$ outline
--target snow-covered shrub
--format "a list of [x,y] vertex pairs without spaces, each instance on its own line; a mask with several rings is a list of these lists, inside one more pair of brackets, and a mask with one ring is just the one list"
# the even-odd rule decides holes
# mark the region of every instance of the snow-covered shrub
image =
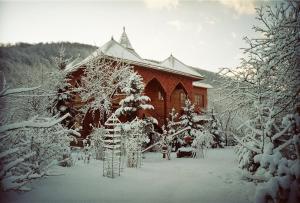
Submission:
[[136,117],[133,121],[129,123],[129,122],[125,123],[121,126],[124,139],[124,145],[126,153],[127,159],[127,166],[130,167],[139,167],[141,163],[142,144],[149,143],[150,141],[147,134],[147,125],[149,125],[150,124],[146,121],[141,119],[139,119]]
[[122,115],[127,116],[127,120],[131,121],[132,120],[137,116],[137,113],[139,109],[145,110],[149,109],[153,109],[155,108],[151,105],[146,103],[150,101],[150,99],[148,96],[144,95],[143,94],[145,86],[144,85],[142,78],[138,73],[134,72],[129,76],[128,80],[124,86],[121,90],[121,92],[125,94],[125,98],[121,100],[119,104],[120,106],[115,112],[116,116],[120,116]]
[[70,147],[67,147],[69,148],[65,149],[62,155],[62,157],[58,158],[59,165],[63,167],[70,167],[74,165],[75,161],[72,156]]
[[[254,141],[248,138],[243,138],[242,137],[241,142],[243,142],[243,145],[239,144],[235,147],[235,151],[237,156],[237,158],[239,168],[244,169],[250,172],[255,172],[259,166],[259,164],[255,163],[254,160],[254,156],[258,154],[259,152],[250,149],[260,147]],[[243,146],[246,145],[247,147]]]
[[256,171],[259,166],[259,164],[253,160],[256,155],[264,153],[264,149],[271,141],[271,136],[273,135],[274,131],[277,127],[274,118],[273,120],[274,111],[270,108],[264,104],[260,104],[259,102],[255,102],[254,104],[255,116],[250,120],[244,123],[240,128],[245,135],[241,138],[235,135],[235,139],[238,141],[238,145],[236,146],[236,150],[238,157],[239,167],[253,173]]
[[193,134],[196,135],[192,143],[192,147],[194,148],[194,157],[197,158],[204,158],[204,150],[209,147],[211,147],[212,144],[214,140],[213,137],[214,137],[210,132],[206,131],[192,130],[195,131]]
[[[64,129],[60,124],[57,124],[46,128],[37,127],[31,128],[19,128],[2,133],[0,139],[1,140],[0,145],[1,153],[0,151],[1,171],[0,175],[1,183],[1,190],[19,189],[31,179],[41,177],[47,174],[47,170],[59,160],[63,160],[63,157],[69,150],[70,137],[68,135],[68,130]],[[36,124],[41,123],[45,123],[48,119],[44,118],[36,119]]]
[[300,149],[299,151],[300,143],[300,125],[296,123],[298,115],[293,116],[289,115],[283,119],[282,123],[281,130],[271,137],[272,142],[269,143],[265,148],[263,154],[259,154],[254,157],[254,161],[260,164],[260,166],[255,174],[258,177],[262,177],[262,179],[268,181],[259,185],[256,191],[255,200],[258,203],[262,203],[270,201],[277,202],[284,202],[295,203],[300,201]]
[[100,127],[98,128],[93,128],[93,130],[91,134],[90,135],[92,144],[91,145],[95,153],[96,159],[99,160],[103,160],[104,158],[104,146],[103,137],[105,134],[105,129],[104,127]]
[[[47,96],[41,95],[39,98],[33,95],[26,101],[27,96],[20,97],[22,102],[10,98],[9,96],[12,95],[25,92],[30,94],[33,90],[37,90],[40,87],[30,88],[22,88],[10,89],[6,83],[4,75],[1,75],[0,94],[0,102],[6,107],[9,105],[15,105],[15,108],[6,108],[1,108],[0,115],[1,124],[0,129],[0,170],[1,190],[21,190],[25,189],[24,185],[32,179],[41,177],[47,174],[48,168],[57,163],[57,160],[63,160],[63,156],[69,151],[69,145],[70,139],[69,134],[79,135],[72,131],[66,129],[59,123],[70,115],[66,114],[59,119],[57,116],[51,117],[46,110],[48,104],[50,106],[49,99],[47,103]],[[9,115],[15,114],[15,109],[20,110],[15,117]],[[28,112],[26,107],[30,107]]]

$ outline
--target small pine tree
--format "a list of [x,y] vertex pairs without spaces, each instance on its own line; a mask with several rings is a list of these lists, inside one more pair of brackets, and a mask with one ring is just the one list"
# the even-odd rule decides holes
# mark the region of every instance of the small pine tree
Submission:
[[129,77],[128,81],[122,89],[121,92],[125,93],[126,97],[120,101],[120,107],[116,110],[115,114],[118,116],[122,116],[122,115],[126,116],[129,121],[133,120],[137,115],[138,110],[142,109],[144,110],[149,109],[153,109],[155,108],[151,105],[146,103],[150,101],[150,97],[143,95],[143,92],[145,87],[142,81],[142,77],[138,74],[135,72]]
[[[170,118],[167,118],[167,125],[165,126],[163,126],[163,131],[165,136],[169,136],[177,132],[180,128],[180,124],[178,121],[179,114],[178,114],[174,108],[173,107],[170,113],[169,112]],[[182,142],[182,141],[179,136],[174,136],[171,141],[172,149],[173,151],[177,151],[180,146],[181,146]]]
[[205,130],[204,124],[207,123],[207,119],[195,111],[194,105],[192,104],[190,100],[186,100],[185,102],[185,106],[183,108],[183,114],[180,118],[179,124],[180,123],[182,128],[188,127],[192,128],[188,131],[188,135],[192,138],[191,143],[187,143],[186,142],[187,146],[191,144],[191,146],[195,148],[196,152],[195,152],[194,156],[200,158],[204,158],[204,149],[209,146],[212,142],[213,136],[211,133],[210,134],[206,128]]
[[169,112],[170,118],[167,118],[167,124],[166,129],[168,134],[174,134],[179,128],[178,117],[179,115],[173,107],[170,113]]
[[221,126],[221,124],[220,122],[214,113],[212,111],[211,119],[212,117],[212,119],[209,124],[209,130],[210,132],[213,136],[213,140],[212,147],[215,148],[223,148],[225,144],[225,140],[224,138],[225,136]]
[[194,131],[201,130],[199,131],[203,130],[203,126],[200,123],[199,116],[195,111],[194,105],[193,105],[189,99],[185,101],[185,105],[183,108],[183,113],[181,117],[179,119],[179,123],[182,128],[189,127],[191,128],[188,132],[191,137],[194,138],[196,137],[196,132]]

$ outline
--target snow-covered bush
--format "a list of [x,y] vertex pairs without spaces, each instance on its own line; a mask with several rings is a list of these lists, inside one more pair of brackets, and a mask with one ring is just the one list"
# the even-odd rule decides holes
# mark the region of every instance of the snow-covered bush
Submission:
[[133,120],[137,115],[138,110],[142,109],[143,110],[151,109],[155,108],[151,105],[146,103],[150,101],[150,99],[147,95],[143,95],[144,89],[145,87],[141,77],[138,73],[134,72],[129,76],[128,80],[125,85],[121,90],[121,92],[125,94],[125,98],[121,100],[119,104],[121,106],[114,113],[118,116],[125,115],[129,121]]
[[259,186],[256,192],[256,202],[298,202],[300,199],[300,186],[299,181],[300,176],[299,147],[300,139],[299,137],[300,127],[296,122],[298,115],[288,115],[282,119],[281,125],[277,125],[277,123],[273,117],[274,113],[271,108],[263,107],[256,109],[258,110],[257,117],[245,124],[247,129],[248,134],[240,139],[236,137],[236,139],[239,143],[237,149],[239,166],[249,172],[244,175],[249,179],[258,182]]
[[104,127],[100,127],[98,128],[93,128],[93,130],[91,134],[90,135],[92,144],[91,145],[95,153],[96,159],[99,160],[103,160],[104,158],[104,145],[103,138],[105,134],[105,129]]
[[57,160],[62,160],[63,156],[69,151],[69,144],[70,142],[69,131],[58,124],[60,120],[47,118],[35,118],[34,122],[30,121],[25,121],[18,123],[3,125],[0,128],[0,151],[0,169],[1,189],[4,190],[17,189],[21,190],[26,183],[32,179],[41,177],[47,174],[47,170],[53,165],[57,163]]
[[255,117],[254,118],[244,123],[240,128],[245,135],[241,138],[236,135],[234,136],[238,143],[236,151],[238,156],[239,167],[248,171],[252,173],[256,171],[259,166],[259,164],[254,161],[254,156],[258,155],[263,153],[266,145],[271,141],[270,138],[276,128],[276,124],[274,119],[272,118],[274,114],[273,109],[271,109],[265,105],[254,102]]
[[[256,152],[245,147],[239,144],[238,144],[235,149],[235,151],[237,155],[238,166],[239,168],[247,170],[247,171],[252,172],[256,171],[259,165],[258,164],[254,162],[254,156],[258,154],[258,152]],[[259,146],[253,141],[249,139],[247,140],[244,138],[240,140],[242,141],[244,145],[246,145],[250,148],[255,148]]]
[[147,134],[148,128],[147,130],[149,124],[146,120],[139,119],[136,117],[133,121],[129,123],[129,122],[125,123],[121,126],[124,139],[124,145],[126,153],[127,159],[127,166],[130,167],[139,167],[141,163],[141,158],[142,148],[143,144],[148,143],[150,142],[149,138]]
[[[69,153],[69,143],[71,138],[68,134],[79,135],[74,131],[66,129],[59,123],[71,115],[65,113],[60,119],[57,115],[52,118],[47,111],[47,107],[51,106],[51,99],[47,99],[53,92],[40,91],[40,86],[32,88],[19,88],[11,89],[6,83],[5,77],[1,72],[0,97],[1,106],[0,115],[1,124],[0,131],[0,170],[1,190],[22,190],[27,189],[23,186],[32,179],[41,177],[47,174],[47,169],[59,161],[64,162],[64,156]],[[9,96],[19,94],[18,99],[13,99]],[[39,83],[37,77],[33,84]],[[25,93],[25,95],[19,95]]]
[[267,203],[268,201],[279,202],[285,202],[294,203],[299,202],[300,198],[300,134],[300,125],[296,123],[297,118],[300,115],[288,115],[283,120],[281,130],[271,137],[272,142],[269,143],[265,148],[263,153],[255,156],[253,160],[261,165],[255,173],[256,177],[263,177],[261,178],[267,182],[260,184],[256,191],[255,200],[258,203]]
[[214,136],[210,133],[208,131],[204,131],[194,130],[195,132],[192,134],[196,135],[192,143],[192,147],[194,148],[194,153],[193,157],[198,158],[204,158],[205,154],[204,155],[204,150],[209,147],[211,147],[212,144],[214,140],[213,138]]

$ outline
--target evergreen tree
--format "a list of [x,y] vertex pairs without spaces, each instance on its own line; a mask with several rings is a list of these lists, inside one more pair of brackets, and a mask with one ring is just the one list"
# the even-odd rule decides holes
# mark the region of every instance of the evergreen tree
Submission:
[[121,92],[122,92],[126,95],[125,98],[120,101],[120,107],[116,110],[115,114],[118,116],[122,116],[122,115],[126,116],[128,120],[133,120],[137,115],[138,110],[142,109],[144,110],[149,109],[153,109],[155,108],[151,105],[146,103],[150,101],[150,97],[143,95],[143,92],[145,87],[143,83],[142,78],[138,73],[134,72],[128,79],[128,81],[125,85],[121,90]]
[[203,130],[203,126],[200,123],[201,119],[199,114],[195,112],[195,110],[194,106],[188,98],[185,102],[185,106],[183,108],[183,113],[181,117],[179,119],[180,126],[183,128],[189,127],[192,129],[188,130],[188,134],[193,138],[195,138],[197,133],[196,131],[201,131]]
[[[166,137],[171,135],[177,132],[180,128],[180,122],[178,122],[178,120],[179,114],[177,113],[176,112],[174,108],[173,107],[170,113],[169,112],[170,118],[167,118],[167,125],[165,126],[163,126],[163,132]],[[177,135],[173,137],[172,137],[170,141],[170,143],[172,146],[173,151],[177,151],[177,150],[181,145],[183,142],[179,136]]]
[[225,144],[225,133],[223,132],[222,127],[220,122],[214,113],[213,111],[211,117],[212,119],[209,124],[209,130],[212,135],[213,135],[213,140],[212,147],[215,148],[223,148]]
[[[196,112],[194,106],[189,99],[185,101],[185,105],[183,108],[183,114],[180,118],[179,124],[180,123],[182,128],[189,127],[190,127],[190,129],[185,137],[186,139],[189,135],[192,138],[191,143],[187,143],[185,144],[190,145],[195,148],[195,153],[193,156],[197,158],[204,158],[204,149],[210,146],[213,140],[213,136],[209,131],[209,130],[204,127],[204,124],[208,122],[208,120],[202,115]],[[189,142],[187,139],[184,141]]]
[[173,107],[170,113],[169,112],[170,118],[167,118],[167,124],[166,129],[168,134],[173,134],[178,130],[180,126],[179,127],[179,122],[177,121],[178,119],[179,114],[177,113],[176,112],[174,108]]

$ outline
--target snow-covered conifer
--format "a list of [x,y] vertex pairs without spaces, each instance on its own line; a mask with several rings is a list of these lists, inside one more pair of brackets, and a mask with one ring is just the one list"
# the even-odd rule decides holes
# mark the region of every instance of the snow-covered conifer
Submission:
[[183,128],[188,127],[192,128],[188,131],[188,133],[192,138],[195,138],[198,130],[201,131],[204,129],[200,122],[202,121],[201,115],[195,112],[194,106],[190,100],[188,98],[185,102],[185,106],[183,108],[183,113],[179,119],[179,123],[182,129]]
[[138,110],[142,109],[143,110],[151,109],[155,108],[151,105],[147,104],[150,100],[149,96],[143,95],[144,89],[144,84],[142,80],[142,77],[137,73],[135,72],[129,76],[128,80],[125,85],[121,90],[121,92],[125,94],[125,98],[121,100],[119,104],[121,106],[116,110],[115,114],[118,116],[124,115],[127,116],[128,120],[130,121],[136,117],[137,115]]
[[178,119],[179,115],[174,108],[173,107],[170,113],[169,114],[170,116],[171,117],[167,118],[167,124],[166,129],[168,134],[173,134],[179,129],[180,125],[180,122],[179,124]]
[[212,118],[207,127],[208,127],[210,132],[213,136],[213,140],[212,147],[217,148],[215,147],[223,148],[225,144],[226,140],[225,139],[225,133],[223,131],[221,122],[219,120],[216,115],[215,115],[213,111],[211,117]]
[[179,124],[180,123],[182,128],[189,127],[190,127],[190,130],[188,130],[188,133],[185,133],[185,137],[190,136],[193,140],[191,144],[196,150],[198,153],[195,155],[198,157],[204,157],[204,151],[203,153],[204,148],[208,147],[209,144],[212,144],[213,135],[208,132],[205,128],[204,125],[210,120],[205,117],[205,116],[195,112],[194,106],[189,99],[185,101],[185,105],[183,108],[183,113],[179,120]]

